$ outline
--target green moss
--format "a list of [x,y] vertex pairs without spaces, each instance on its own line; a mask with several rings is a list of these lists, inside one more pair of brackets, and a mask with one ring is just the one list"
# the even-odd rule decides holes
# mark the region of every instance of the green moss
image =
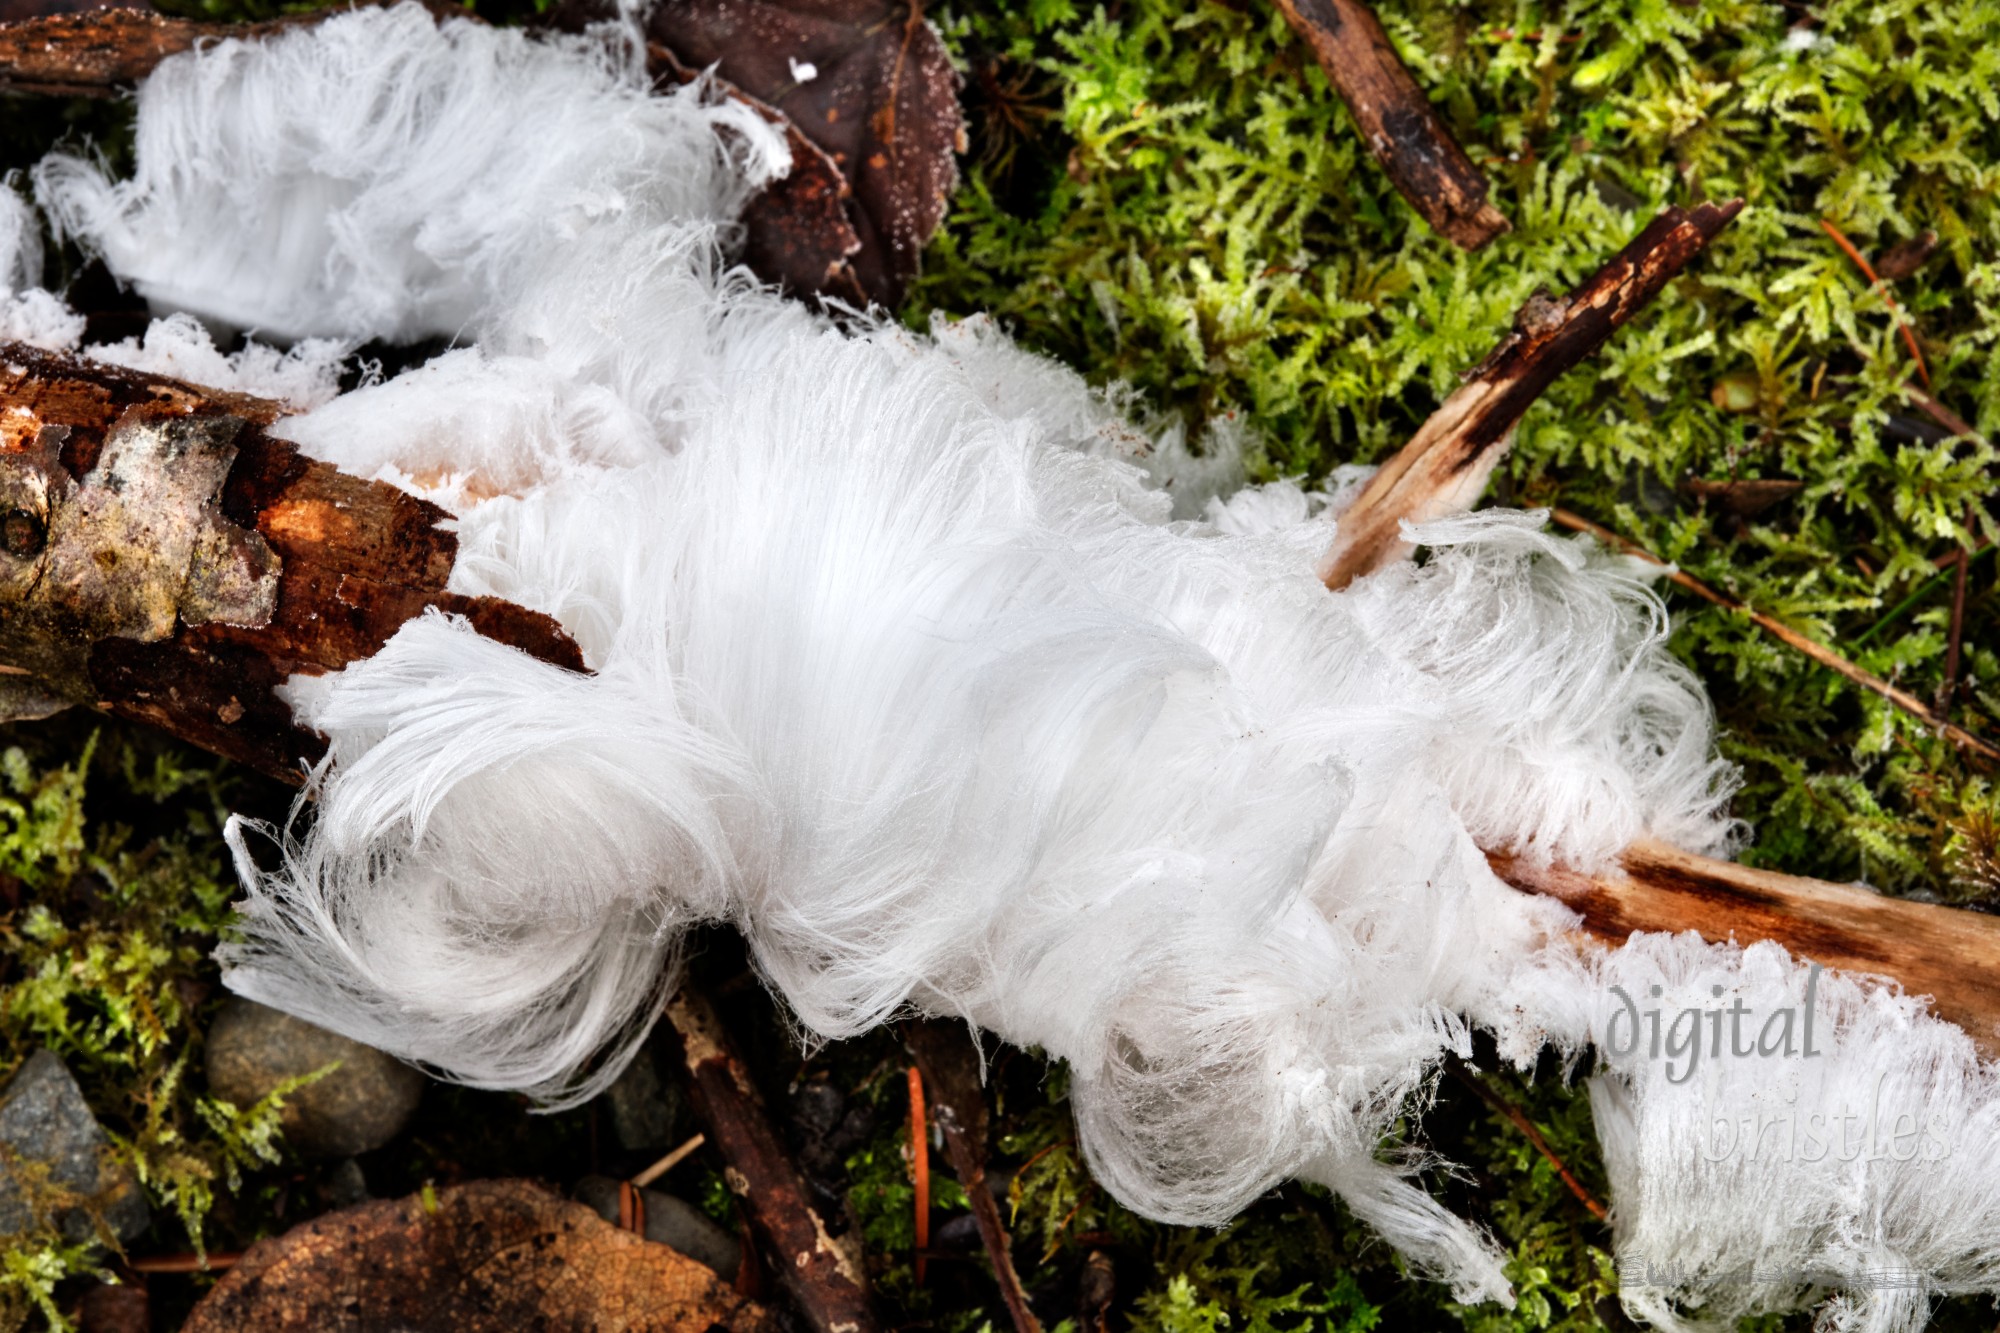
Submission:
[[[0,753],[0,942],[0,1066],[10,1071],[38,1047],[63,1057],[112,1139],[114,1154],[134,1171],[163,1219],[155,1224],[198,1250],[219,1183],[236,1188],[243,1166],[278,1161],[276,1099],[243,1111],[203,1098],[184,1076],[212,987],[207,954],[227,921],[230,887],[217,830],[227,801],[240,790],[215,760],[203,760],[116,727],[94,732],[60,724],[7,729],[13,739]],[[0,1272],[0,1327],[19,1320],[31,1306],[49,1316],[57,1281],[98,1270],[103,1252],[64,1243],[48,1232],[10,1242]],[[94,817],[99,803],[122,811],[123,820]]]

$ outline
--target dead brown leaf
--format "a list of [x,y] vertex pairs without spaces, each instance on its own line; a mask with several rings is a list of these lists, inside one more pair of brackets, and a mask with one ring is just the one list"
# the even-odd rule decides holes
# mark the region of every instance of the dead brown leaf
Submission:
[[[685,0],[655,8],[648,34],[691,68],[715,66],[722,79],[781,112],[836,163],[850,187],[846,208],[861,245],[846,262],[862,294],[893,308],[899,302],[958,180],[955,153],[964,150],[964,129],[958,101],[959,77],[915,0]],[[806,284],[796,274],[773,275],[810,290],[837,292],[837,284]]]
[[341,1333],[514,1333],[524,1329],[602,1333],[763,1333],[777,1327],[764,1310],[735,1293],[702,1264],[601,1220],[593,1211],[523,1180],[481,1181],[396,1201],[376,1201],[323,1216],[253,1247],[194,1310],[183,1333],[280,1333],[284,1330]]

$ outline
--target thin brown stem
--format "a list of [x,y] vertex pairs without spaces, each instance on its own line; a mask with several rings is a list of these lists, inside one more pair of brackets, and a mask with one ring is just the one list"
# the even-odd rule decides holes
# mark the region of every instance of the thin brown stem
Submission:
[[214,1252],[203,1255],[190,1253],[135,1258],[127,1261],[126,1267],[137,1273],[148,1274],[185,1274],[201,1272],[218,1272],[230,1269],[242,1258],[242,1252]]
[[1927,388],[1931,385],[1927,364],[1915,337],[1912,326],[1903,316],[1901,309],[1883,281],[1869,262],[1836,225],[1823,218],[1820,225],[1881,294]]
[[1552,521],[1571,530],[1588,533],[1620,552],[1666,569],[1669,581],[1719,607],[1743,615],[1770,634],[1825,667],[1889,701],[1962,748],[1989,760],[2000,761],[2000,749],[1950,722],[1913,695],[1868,672],[1837,653],[1796,630],[1707,585],[1605,527],[1559,507],[1551,511]]
[[[1936,705],[1938,713],[1948,720],[1955,705],[1960,683],[1962,651],[1972,550],[1968,547],[1960,550],[1955,568],[1944,674]],[[1969,531],[1972,521],[1972,508],[1968,503],[1965,520]]]
[[1446,1067],[1452,1075],[1472,1090],[1492,1109],[1518,1128],[1555,1171],[1572,1193],[1598,1221],[1608,1221],[1608,1211],[1575,1176],[1549,1145],[1524,1111],[1490,1087],[1455,1055],[1446,1055]]

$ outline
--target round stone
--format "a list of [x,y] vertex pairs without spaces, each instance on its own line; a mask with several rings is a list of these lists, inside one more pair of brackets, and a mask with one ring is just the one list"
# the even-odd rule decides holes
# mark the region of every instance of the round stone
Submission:
[[420,1072],[383,1052],[252,1001],[236,997],[229,1000],[208,1031],[206,1065],[210,1094],[246,1109],[287,1081],[338,1062],[334,1071],[286,1096],[281,1121],[285,1140],[304,1155],[323,1157],[351,1156],[385,1145],[401,1131],[416,1109],[425,1080]]

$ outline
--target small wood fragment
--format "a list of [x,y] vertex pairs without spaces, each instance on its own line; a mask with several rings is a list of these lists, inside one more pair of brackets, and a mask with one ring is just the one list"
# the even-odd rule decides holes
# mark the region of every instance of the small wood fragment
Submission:
[[1307,42],[1325,73],[1353,114],[1366,148],[1387,173],[1395,187],[1432,228],[1466,250],[1476,249],[1510,229],[1507,219],[1487,200],[1488,182],[1455,141],[1392,46],[1378,18],[1359,0],[1276,0],[1279,8],[1295,31]]
[[754,1233],[773,1256],[777,1279],[813,1333],[872,1333],[878,1326],[860,1256],[849,1237],[833,1237],[812,1205],[804,1183],[770,1121],[747,1068],[735,1050],[711,1002],[693,986],[683,985],[664,1009],[687,1073],[690,1103],[724,1164],[724,1179],[742,1205]]
[[649,1186],[700,1148],[706,1141],[705,1135],[697,1133],[633,1177],[630,1183],[639,1189]]
[[1874,270],[1878,277],[1885,282],[1894,282],[1910,276],[1930,261],[1938,249],[1939,239],[1935,231],[1927,230],[1918,235],[1896,244],[1880,254],[1874,262]]
[[1368,573],[1409,556],[1413,548],[1401,535],[1402,522],[1418,523],[1472,506],[1508,446],[1514,427],[1530,406],[1558,377],[1593,354],[1719,234],[1743,208],[1741,199],[1724,203],[1665,209],[1629,244],[1566,298],[1538,295],[1522,306],[1512,331],[1369,482],[1338,522],[1337,534],[1317,570],[1329,588],[1339,589]]
[[1803,491],[1805,482],[1794,479],[1747,479],[1723,481],[1689,478],[1678,487],[1684,495],[1731,516],[1746,518],[1763,512]]

